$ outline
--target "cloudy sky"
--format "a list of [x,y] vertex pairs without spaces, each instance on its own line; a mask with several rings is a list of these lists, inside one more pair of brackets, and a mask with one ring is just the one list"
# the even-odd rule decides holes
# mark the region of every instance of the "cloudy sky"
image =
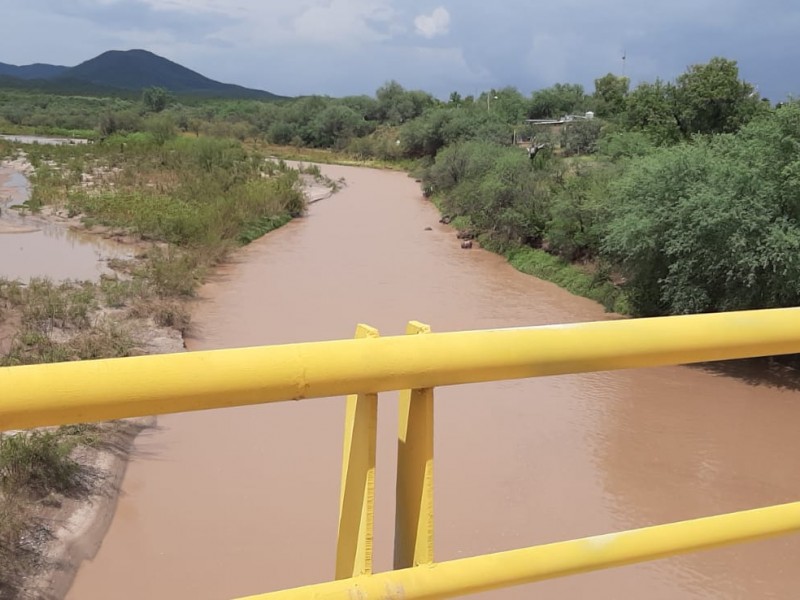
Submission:
[[468,95],[492,87],[514,85],[524,93],[558,82],[582,83],[591,91],[593,79],[608,72],[621,73],[623,50],[627,57],[625,69],[634,82],[674,78],[690,64],[704,62],[717,55],[738,60],[743,78],[758,85],[761,94],[775,101],[800,92],[800,2],[793,0],[674,0],[665,3],[642,0],[95,0],[4,0],[0,61],[15,64],[38,62],[73,65],[109,49],[145,48],[218,80],[290,95],[317,93],[335,95],[370,93],[387,80],[396,79],[406,87],[424,89],[444,98],[454,89]]

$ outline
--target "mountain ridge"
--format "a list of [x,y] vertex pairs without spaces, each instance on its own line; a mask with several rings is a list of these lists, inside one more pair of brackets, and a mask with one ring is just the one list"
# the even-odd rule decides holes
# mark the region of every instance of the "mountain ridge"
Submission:
[[14,80],[19,80],[19,87],[30,88],[38,87],[50,91],[63,87],[73,89],[80,83],[84,83],[89,91],[110,89],[131,92],[154,86],[164,88],[177,95],[229,98],[269,99],[280,99],[285,97],[266,91],[219,82],[170,60],[143,49],[110,50],[72,67],[66,67],[41,63],[19,66],[0,62],[0,74],[4,85],[13,85]]
[[8,76],[26,80],[37,79],[48,79],[59,75],[69,68],[65,66],[37,63],[19,66],[0,62],[0,75]]

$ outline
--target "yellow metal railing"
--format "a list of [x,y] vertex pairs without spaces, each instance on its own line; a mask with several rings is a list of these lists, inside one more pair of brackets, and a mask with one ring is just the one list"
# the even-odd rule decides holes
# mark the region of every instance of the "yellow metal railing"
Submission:
[[[433,562],[433,388],[438,386],[593,371],[669,365],[800,352],[800,308],[437,334],[421,323],[410,322],[406,336],[380,337],[375,329],[359,324],[355,339],[253,348],[4,368],[0,370],[0,431],[33,427],[349,394],[347,401],[335,581],[252,597],[257,598],[361,598],[445,598],[652,559],[733,543],[800,531],[800,502],[440,563]],[[378,392],[403,389],[400,402],[394,572],[372,574],[372,537]]]

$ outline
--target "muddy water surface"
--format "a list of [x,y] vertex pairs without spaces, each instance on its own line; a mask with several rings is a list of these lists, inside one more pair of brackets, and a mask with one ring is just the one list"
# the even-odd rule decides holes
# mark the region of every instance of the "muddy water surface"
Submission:
[[[679,367],[441,388],[436,391],[435,511],[437,560],[443,560],[794,500],[800,490],[800,393],[790,388],[763,382],[739,368],[735,377],[713,370]],[[72,600],[161,598],[224,599],[328,580],[333,576],[343,412],[342,398],[160,417],[159,429],[139,438],[113,523],[96,558],[83,566],[69,596]],[[441,331],[609,319],[596,304],[513,270],[498,257],[480,250],[462,251],[452,230],[438,224],[436,210],[420,197],[417,183],[398,173],[329,166],[322,170],[335,179],[346,177],[349,186],[332,198],[314,205],[309,214],[248,247],[204,289],[194,315],[196,327],[191,350],[351,337],[357,321],[377,326],[383,334],[400,334],[409,319],[421,320]],[[800,538],[790,537],[485,594],[484,597],[557,599],[608,598],[689,599],[796,598],[800,592]],[[381,395],[377,477],[376,570],[391,569],[396,396]]]
[[0,165],[0,277],[25,281],[32,277],[45,277],[57,280],[71,279],[94,280],[107,271],[106,260],[115,257],[123,258],[131,256],[130,250],[121,245],[90,235],[72,230],[63,223],[51,222],[41,217],[11,208],[22,204],[30,198],[30,183],[23,174],[7,166]]

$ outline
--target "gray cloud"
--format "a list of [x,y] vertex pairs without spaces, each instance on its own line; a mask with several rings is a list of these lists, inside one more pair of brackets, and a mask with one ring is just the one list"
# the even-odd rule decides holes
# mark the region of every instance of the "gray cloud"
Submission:
[[626,72],[634,81],[674,78],[688,66],[719,55],[738,60],[744,77],[775,101],[800,90],[800,84],[794,76],[800,53],[794,38],[800,29],[800,6],[793,0],[679,0],[668,3],[645,3],[638,0],[565,0],[547,3],[530,0],[505,0],[499,4],[473,0],[218,0],[31,0],[4,8],[4,20],[15,25],[5,30],[1,61],[19,64],[37,62],[75,64],[111,48],[145,47],[214,78],[288,94],[325,93],[335,95],[370,92],[388,79],[397,79],[406,86],[427,89],[443,97],[453,90],[470,93],[493,86],[513,85],[525,92],[560,81],[582,83],[591,91],[593,79],[608,72],[622,72],[622,51],[627,53]]

